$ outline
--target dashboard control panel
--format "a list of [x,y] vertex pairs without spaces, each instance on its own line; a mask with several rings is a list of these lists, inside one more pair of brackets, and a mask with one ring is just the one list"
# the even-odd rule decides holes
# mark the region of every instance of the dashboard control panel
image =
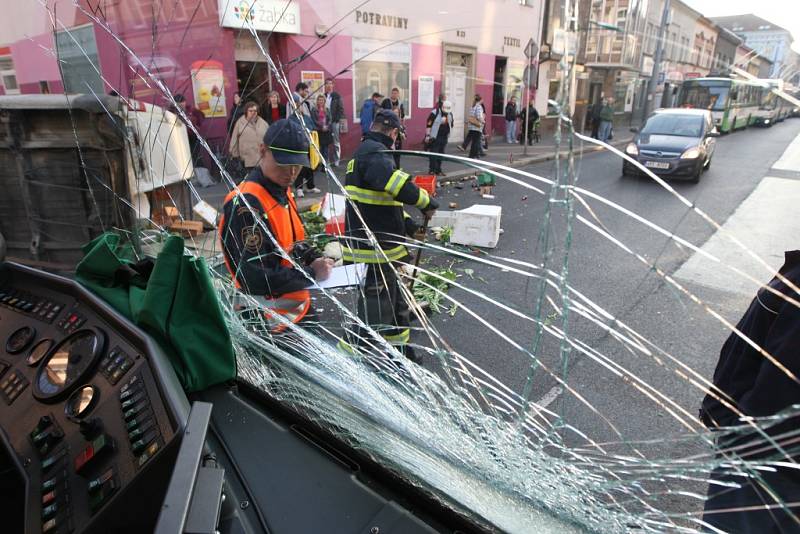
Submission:
[[[75,282],[13,264],[0,264],[0,435],[2,440],[0,468],[18,471],[19,487],[2,490],[12,495],[15,490],[25,495],[18,520],[27,534],[68,534],[74,532],[143,532],[152,527],[171,472],[181,431],[188,415],[188,404],[166,359],[151,341],[122,317]],[[138,503],[131,511],[130,502]]]

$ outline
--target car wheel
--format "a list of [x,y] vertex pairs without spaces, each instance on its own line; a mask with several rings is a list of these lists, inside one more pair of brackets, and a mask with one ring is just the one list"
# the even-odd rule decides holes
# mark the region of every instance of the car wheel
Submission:
[[712,159],[710,156],[705,165],[705,169],[711,168],[710,167]]

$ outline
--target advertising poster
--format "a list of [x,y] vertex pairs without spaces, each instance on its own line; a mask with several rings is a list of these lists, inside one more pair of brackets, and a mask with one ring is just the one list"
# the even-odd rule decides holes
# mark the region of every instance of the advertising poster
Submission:
[[314,95],[323,94],[324,76],[324,72],[320,71],[301,71],[301,81],[307,84],[309,88],[309,94]]
[[195,104],[196,108],[202,112],[206,118],[227,117],[227,105],[224,93],[224,80],[222,63],[211,60],[193,62],[191,66],[191,74]]
[[418,103],[417,107],[425,109],[434,107],[434,76],[419,76],[418,81]]

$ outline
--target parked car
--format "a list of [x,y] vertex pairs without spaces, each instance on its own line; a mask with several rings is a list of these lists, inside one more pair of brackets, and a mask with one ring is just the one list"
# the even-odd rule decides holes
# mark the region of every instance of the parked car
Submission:
[[[640,132],[636,127],[630,130],[637,134],[625,150],[626,154],[657,174],[672,177],[686,176],[694,183],[699,181],[703,171],[710,166],[719,132],[715,128],[711,112],[707,110],[670,108],[657,110],[648,118]],[[625,160],[623,164],[623,175],[640,173],[639,168]]]

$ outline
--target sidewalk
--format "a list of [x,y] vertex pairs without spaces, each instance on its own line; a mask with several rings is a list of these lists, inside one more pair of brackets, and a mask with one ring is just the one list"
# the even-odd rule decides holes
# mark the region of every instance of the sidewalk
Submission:
[[[506,143],[498,137],[490,143],[487,155],[480,160],[516,168],[555,159],[555,144],[553,138],[549,137],[538,143],[529,146],[526,155],[523,145]],[[207,188],[198,189],[201,198],[218,210],[222,208],[222,202],[228,191],[226,184],[220,183]],[[329,188],[329,180],[319,169],[315,174],[316,186],[322,190],[322,194],[307,195],[297,200],[299,210],[303,210],[320,201]],[[428,174],[428,158],[405,155],[401,157],[401,168],[413,176]],[[474,169],[469,168],[460,163],[444,161],[442,167],[447,176],[439,177],[439,183],[447,183],[474,173]],[[611,142],[612,146],[619,148],[623,147],[633,138],[629,133]],[[454,142],[445,149],[447,154],[465,156],[466,154],[458,150]],[[597,146],[583,143],[584,154],[605,150]],[[335,171],[340,180],[344,179],[345,159]],[[567,150],[562,148],[561,154],[566,156]],[[580,150],[581,146],[577,144],[576,151]]]

